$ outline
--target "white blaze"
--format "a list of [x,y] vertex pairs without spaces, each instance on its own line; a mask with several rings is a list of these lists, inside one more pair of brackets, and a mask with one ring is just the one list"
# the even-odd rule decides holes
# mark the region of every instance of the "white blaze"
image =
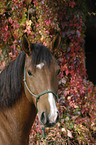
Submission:
[[55,100],[52,93],[49,93],[48,95],[48,99],[50,106],[50,110],[49,119],[50,123],[54,123],[56,121],[57,115],[58,110],[57,109],[56,105]]
[[41,64],[36,65],[36,68],[42,69],[42,68],[44,65],[44,63],[39,63]]

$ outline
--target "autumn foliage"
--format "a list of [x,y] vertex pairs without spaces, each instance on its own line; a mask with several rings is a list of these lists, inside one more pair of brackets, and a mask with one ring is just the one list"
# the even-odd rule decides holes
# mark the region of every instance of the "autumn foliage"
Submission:
[[86,9],[86,5],[85,1],[67,0],[35,0],[31,1],[31,0],[27,1],[21,0],[14,0],[6,1],[7,0],[0,2],[1,11],[0,14],[1,19],[0,20],[0,41],[1,45],[0,54],[0,70],[2,70],[6,64],[8,62],[16,58],[16,57],[21,51],[21,38],[22,34],[26,32],[32,42],[40,42],[49,47],[51,41],[58,32],[62,40],[60,44],[59,49],[54,50],[53,54],[54,54],[61,68],[61,70],[58,76],[59,78],[59,85],[58,94],[59,98],[57,103],[60,114],[60,121],[55,127],[50,129],[46,128],[46,140],[42,140],[42,131],[41,131],[38,119],[36,118],[30,134],[30,145],[35,144],[40,144],[44,141],[50,144],[60,143],[61,144],[74,144],[72,145],[79,144],[95,144],[96,140],[96,86],[91,82],[87,80],[87,76],[85,66],[84,43],[84,39],[85,35],[84,35],[86,28],[85,24],[86,14],[87,13]]

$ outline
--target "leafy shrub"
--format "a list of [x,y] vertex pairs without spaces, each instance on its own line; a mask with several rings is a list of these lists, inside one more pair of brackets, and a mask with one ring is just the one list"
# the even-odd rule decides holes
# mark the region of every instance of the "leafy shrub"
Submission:
[[84,39],[85,35],[84,35],[86,28],[85,24],[86,14],[86,5],[85,1],[67,0],[35,0],[31,1],[17,0],[6,1],[0,2],[1,10],[0,14],[1,18],[0,23],[1,32],[0,37],[1,35],[0,41],[1,45],[0,56],[0,63],[1,61],[0,69],[2,70],[4,65],[9,61],[15,58],[20,52],[20,47],[21,37],[24,32],[27,32],[31,42],[40,42],[49,47],[50,40],[51,41],[58,31],[61,37],[61,42],[60,47],[53,52],[59,63],[61,67],[61,71],[59,74],[60,81],[59,82],[59,87],[58,92],[59,98],[57,103],[60,114],[60,121],[55,127],[50,129],[46,129],[46,140],[42,140],[42,134],[39,123],[37,117],[32,128],[30,135],[30,144],[41,144],[45,142],[49,144],[59,143],[62,144],[94,144],[96,139],[95,135],[96,135],[96,103],[96,87],[92,83],[87,80],[87,76],[86,71],[84,64],[85,60],[84,51]]

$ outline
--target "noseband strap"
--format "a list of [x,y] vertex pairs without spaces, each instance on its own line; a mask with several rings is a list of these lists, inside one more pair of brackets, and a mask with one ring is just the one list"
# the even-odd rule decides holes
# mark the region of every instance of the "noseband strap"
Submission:
[[33,93],[32,93],[27,84],[26,79],[26,68],[24,66],[24,83],[26,87],[30,94],[36,98],[36,108],[38,113],[37,104],[38,100],[40,97],[41,96],[45,94],[52,93],[56,98],[57,100],[58,97],[54,92],[49,90],[48,92],[48,90],[41,93],[37,95],[36,95]]

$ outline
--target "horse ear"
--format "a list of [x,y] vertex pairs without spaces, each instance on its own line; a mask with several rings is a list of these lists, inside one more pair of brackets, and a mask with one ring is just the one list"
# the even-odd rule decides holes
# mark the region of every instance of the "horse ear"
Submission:
[[61,40],[60,34],[58,32],[50,44],[50,46],[49,46],[52,51],[54,52],[54,50],[59,48]]
[[21,39],[22,44],[22,48],[27,55],[30,55],[31,53],[30,42],[29,41],[26,33],[24,33],[22,37],[22,41]]

